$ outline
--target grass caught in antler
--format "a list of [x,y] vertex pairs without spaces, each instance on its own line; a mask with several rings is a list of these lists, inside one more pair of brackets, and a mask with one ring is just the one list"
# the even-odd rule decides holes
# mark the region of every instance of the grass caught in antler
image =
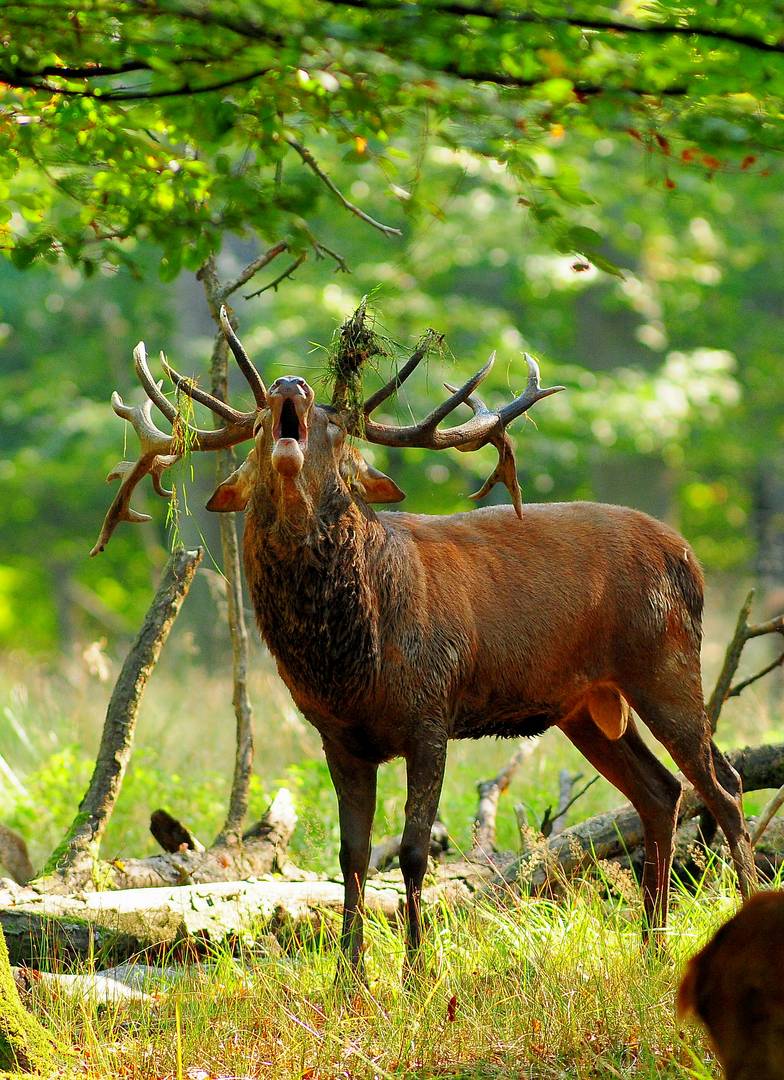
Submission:
[[354,313],[335,331],[328,350],[325,378],[334,385],[332,403],[336,408],[347,411],[353,415],[359,415],[363,399],[362,388],[362,368],[376,357],[388,357],[392,351],[392,343],[382,335],[376,332],[376,317],[372,310],[368,311],[369,296],[364,296]]

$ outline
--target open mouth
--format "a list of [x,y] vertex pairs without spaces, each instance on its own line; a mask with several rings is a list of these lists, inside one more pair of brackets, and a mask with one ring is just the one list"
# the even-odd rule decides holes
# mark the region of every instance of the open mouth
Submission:
[[307,403],[304,398],[294,398],[286,397],[282,402],[273,426],[273,438],[276,442],[281,439],[291,439],[296,441],[301,449],[305,450],[307,443],[307,426],[304,415],[300,415],[305,410]]

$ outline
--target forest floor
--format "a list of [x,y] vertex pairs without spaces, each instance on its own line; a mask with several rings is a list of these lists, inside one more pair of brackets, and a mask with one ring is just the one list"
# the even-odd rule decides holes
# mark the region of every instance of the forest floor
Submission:
[[337,915],[317,939],[281,950],[248,946],[239,953],[220,950],[198,965],[178,969],[162,961],[159,971],[145,969],[152,1001],[106,1004],[35,985],[27,997],[30,1007],[73,1053],[73,1066],[80,1075],[97,1078],[269,1078],[273,1080],[383,1080],[390,1077],[553,1080],[557,1078],[707,1078],[721,1076],[702,1034],[693,1024],[676,1021],[674,999],[684,963],[732,911],[736,902],[731,873],[721,866],[695,897],[677,889],[666,954],[641,947],[638,887],[615,868],[611,881],[580,882],[562,902],[511,898],[503,907],[481,902],[468,911],[430,910],[424,974],[416,984],[402,986],[403,949],[399,928],[371,918],[367,938],[367,985],[335,985]]

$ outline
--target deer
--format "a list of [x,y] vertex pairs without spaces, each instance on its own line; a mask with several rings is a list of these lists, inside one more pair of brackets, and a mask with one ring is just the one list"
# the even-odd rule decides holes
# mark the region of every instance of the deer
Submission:
[[[194,453],[253,441],[246,460],[218,486],[206,506],[214,512],[244,511],[244,569],[259,630],[297,707],[320,735],[338,806],[344,897],[341,947],[352,970],[362,968],[363,906],[379,765],[397,757],[406,760],[407,794],[399,860],[405,885],[407,957],[413,967],[420,953],[422,888],[450,739],[536,736],[556,726],[603,776],[632,802],[643,824],[645,855],[642,883],[644,934],[661,932],[667,923],[670,872],[681,785],[644,742],[632,709],[696,788],[727,838],[742,895],[750,895],[756,880],[738,776],[714,743],[704,707],[700,668],[703,575],[692,549],[671,527],[634,509],[588,502],[523,505],[508,424],[563,387],[542,388],[537,362],[525,353],[527,375],[523,393],[493,410],[475,392],[492,368],[494,356],[459,388],[445,383],[449,396],[418,423],[397,426],[372,417],[417,368],[430,346],[427,334],[395,376],[364,401],[352,400],[349,372],[337,372],[331,404],[317,404],[313,388],[301,376],[283,376],[266,387],[222,308],[220,326],[255,399],[255,409],[239,412],[160,360],[176,388],[220,417],[223,427],[207,431],[191,426],[186,441]],[[373,509],[405,498],[395,481],[366,462],[356,443],[472,452],[490,443],[498,451],[498,463],[476,498],[503,482],[513,502],[440,517]],[[161,474],[183,454],[183,419],[150,371],[143,342],[134,351],[136,374],[147,396],[142,406],[129,406],[115,392],[113,410],[136,429],[142,450],[137,462],[123,462],[110,476],[122,479],[92,554],[103,550],[119,521],[150,520],[129,507],[134,486],[148,473],[162,495]],[[461,405],[473,415],[446,428],[442,423]],[[153,404],[174,428],[168,435],[153,420]]]
[[781,972],[784,965],[784,891],[774,890],[758,893],[745,902],[741,910],[720,928],[706,946],[690,960],[680,985],[676,1002],[678,1017],[696,1016],[708,1029],[710,1039],[728,1080],[779,1080],[784,1074],[784,995],[782,991]]

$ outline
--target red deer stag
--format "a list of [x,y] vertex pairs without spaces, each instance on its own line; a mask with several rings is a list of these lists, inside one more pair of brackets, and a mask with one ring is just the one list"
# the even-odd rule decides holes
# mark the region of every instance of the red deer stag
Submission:
[[704,1023],[728,1080],[781,1080],[784,1075],[784,991],[781,978],[784,967],[784,892],[772,891],[755,894],[733,918],[721,927],[709,943],[690,961],[680,986],[677,1003],[679,1016],[694,1014]]
[[[261,633],[296,704],[320,733],[338,801],[345,896],[342,942],[352,964],[358,964],[362,942],[362,897],[368,863],[378,764],[401,755],[406,760],[408,793],[400,858],[406,889],[409,957],[420,944],[420,895],[450,738],[534,736],[555,725],[637,807],[644,829],[646,858],[642,882],[646,927],[664,927],[680,784],[646,746],[629,711],[631,705],[692,782],[727,836],[744,896],[752,890],[755,872],[742,809],[739,778],[713,743],[704,710],[700,674],[702,575],[692,550],[673,529],[635,510],[591,503],[522,506],[507,424],[562,387],[540,388],[538,367],[530,357],[525,392],[495,412],[473,393],[492,367],[493,359],[418,424],[395,428],[370,417],[410,375],[427,351],[422,344],[394,378],[357,408],[348,408],[347,380],[338,376],[331,406],[315,404],[313,389],[301,377],[278,378],[267,391],[222,310],[223,331],[257,401],[254,411],[241,414],[163,364],[177,387],[224,418],[222,430],[189,432],[190,450],[210,450],[252,438],[255,444],[244,464],[217,488],[207,507],[217,511],[246,510],[244,557],[247,580]],[[492,442],[500,462],[479,495],[503,480],[515,503],[444,516],[373,512],[368,504],[397,502],[405,496],[392,480],[366,464],[348,436],[387,446],[473,450]],[[114,410],[135,427],[142,445],[140,459],[118,467],[123,480],[93,553],[102,550],[119,520],[141,520],[128,504],[134,485],[148,472],[159,490],[161,473],[182,451],[182,443],[155,427],[152,403],[178,428],[183,422],[151,376],[141,343],[135,351],[136,371],[149,399],[140,407],[128,407],[114,394]],[[462,403],[472,407],[473,418],[443,430],[439,424]]]

